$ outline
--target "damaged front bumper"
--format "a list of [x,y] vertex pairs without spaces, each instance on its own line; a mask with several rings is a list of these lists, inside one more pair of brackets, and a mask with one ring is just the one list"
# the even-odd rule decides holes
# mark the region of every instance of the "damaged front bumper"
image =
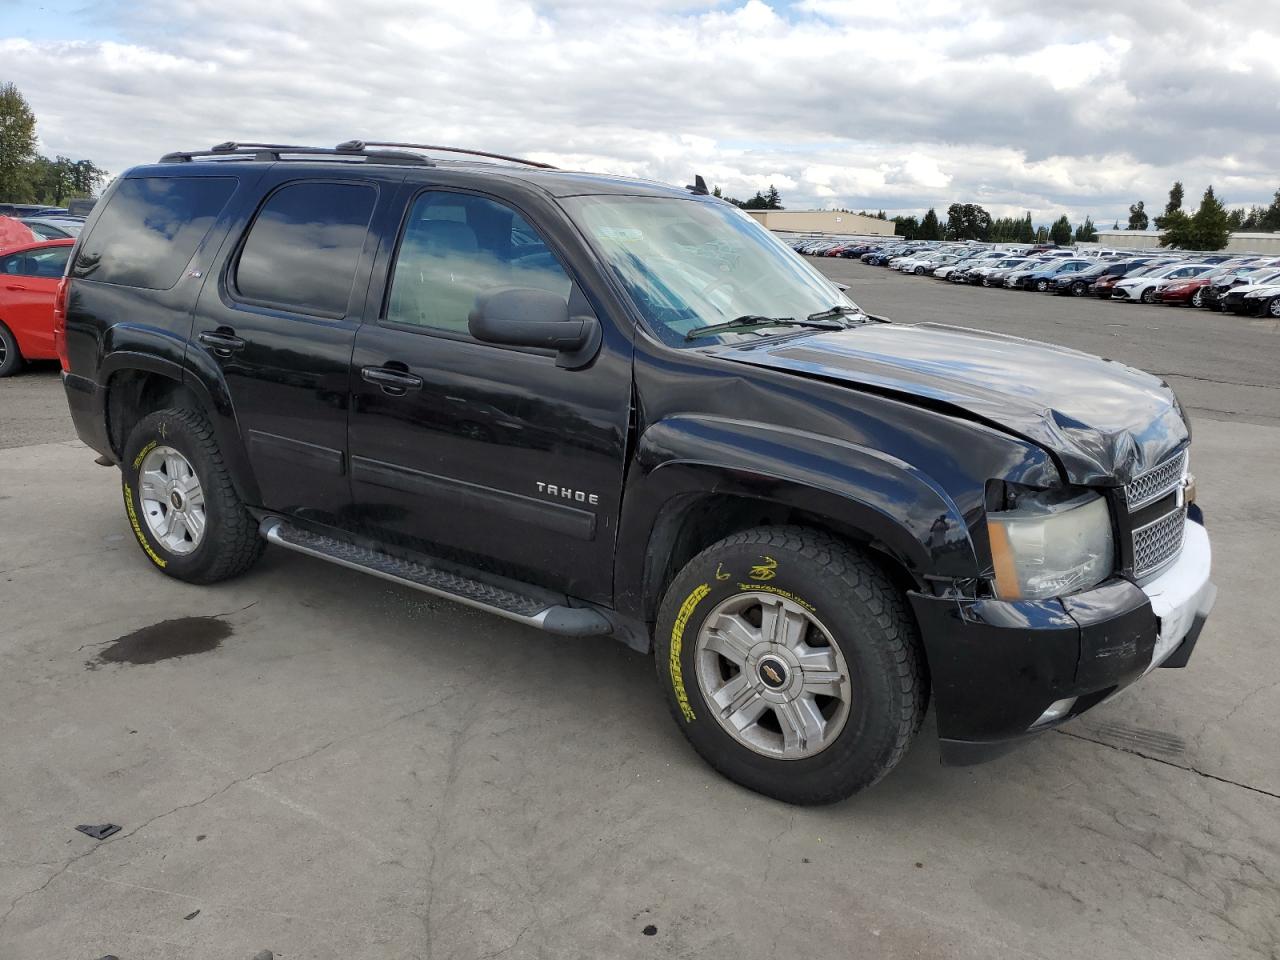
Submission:
[[1205,526],[1189,518],[1179,558],[1160,575],[1142,585],[1118,578],[1074,596],[1046,601],[1010,601],[941,597],[915,593],[910,596],[928,655],[943,763],[957,765],[983,762],[1014,748],[1023,740],[1075,717],[1117,693],[1157,667],[1185,667],[1217,595],[1210,577],[1211,549]]

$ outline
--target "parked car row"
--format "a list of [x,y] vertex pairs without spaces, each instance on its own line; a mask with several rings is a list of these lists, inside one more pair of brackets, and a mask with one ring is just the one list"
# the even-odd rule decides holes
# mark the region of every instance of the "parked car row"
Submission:
[[1077,250],[1046,245],[1030,246],[872,240],[819,241],[803,240],[791,244],[802,255],[856,258],[865,263],[954,283],[1148,304],[1186,305],[1237,314],[1280,317],[1280,258],[1221,254],[1182,254],[1172,251],[1129,252],[1113,250]]

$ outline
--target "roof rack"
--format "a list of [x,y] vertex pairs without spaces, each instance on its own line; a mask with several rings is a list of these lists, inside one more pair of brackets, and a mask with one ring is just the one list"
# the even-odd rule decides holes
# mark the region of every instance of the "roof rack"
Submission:
[[541,162],[490,152],[445,146],[400,142],[387,142],[351,140],[338,145],[337,149],[341,151],[361,151],[368,147],[409,148],[423,150],[429,150],[501,160],[542,169],[556,169],[553,165]]
[[434,166],[430,159],[419,154],[392,150],[365,150],[363,144],[353,141],[330,148],[280,144],[227,141],[205,150],[170,152],[161,157],[160,163],[177,163],[190,162],[198,158],[212,157],[216,158],[239,157],[249,160],[266,161],[278,161],[287,156],[327,156],[347,158],[379,163],[427,166]]

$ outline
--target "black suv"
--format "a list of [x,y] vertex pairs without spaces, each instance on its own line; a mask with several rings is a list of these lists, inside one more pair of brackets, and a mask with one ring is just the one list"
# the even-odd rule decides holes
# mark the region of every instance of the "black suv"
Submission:
[[653,655],[678,726],[710,765],[752,789],[798,804],[834,801],[878,781],[903,757],[933,697],[944,762],[975,762],[1084,711],[1156,667],[1185,665],[1213,599],[1209,543],[1188,470],[1189,426],[1163,381],[1114,362],[1006,336],[933,324],[901,325],[868,315],[764,228],[704,190],[552,169],[464,151],[352,142],[331,149],[235,144],[171,155],[121,176],[96,206],[76,247],[57,302],[56,334],[71,411],[82,440],[120,469],[125,516],[146,558],[165,575],[204,584],[246,572],[270,542],[557,633],[615,638]]

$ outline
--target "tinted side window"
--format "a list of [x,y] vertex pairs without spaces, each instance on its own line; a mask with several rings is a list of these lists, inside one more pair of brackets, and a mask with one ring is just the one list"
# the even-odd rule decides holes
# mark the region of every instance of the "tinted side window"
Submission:
[[13,254],[0,259],[0,274],[56,279],[63,275],[68,257],[72,248],[68,246],[64,246]]
[[337,319],[346,315],[351,289],[377,196],[376,189],[366,184],[315,181],[290,183],[270,195],[251,226],[236,268],[235,287],[241,298],[263,304]]
[[233,177],[156,177],[127,179],[120,183],[88,237],[84,240],[73,265],[72,276],[101,282],[154,289],[167,289],[172,287],[233,193],[238,180]]
[[469,313],[479,293],[496,286],[536,287],[569,297],[572,282],[553,253],[530,224],[513,209],[483,197],[445,192],[426,192],[416,199],[407,221],[396,260],[386,312],[386,321],[466,333]]

